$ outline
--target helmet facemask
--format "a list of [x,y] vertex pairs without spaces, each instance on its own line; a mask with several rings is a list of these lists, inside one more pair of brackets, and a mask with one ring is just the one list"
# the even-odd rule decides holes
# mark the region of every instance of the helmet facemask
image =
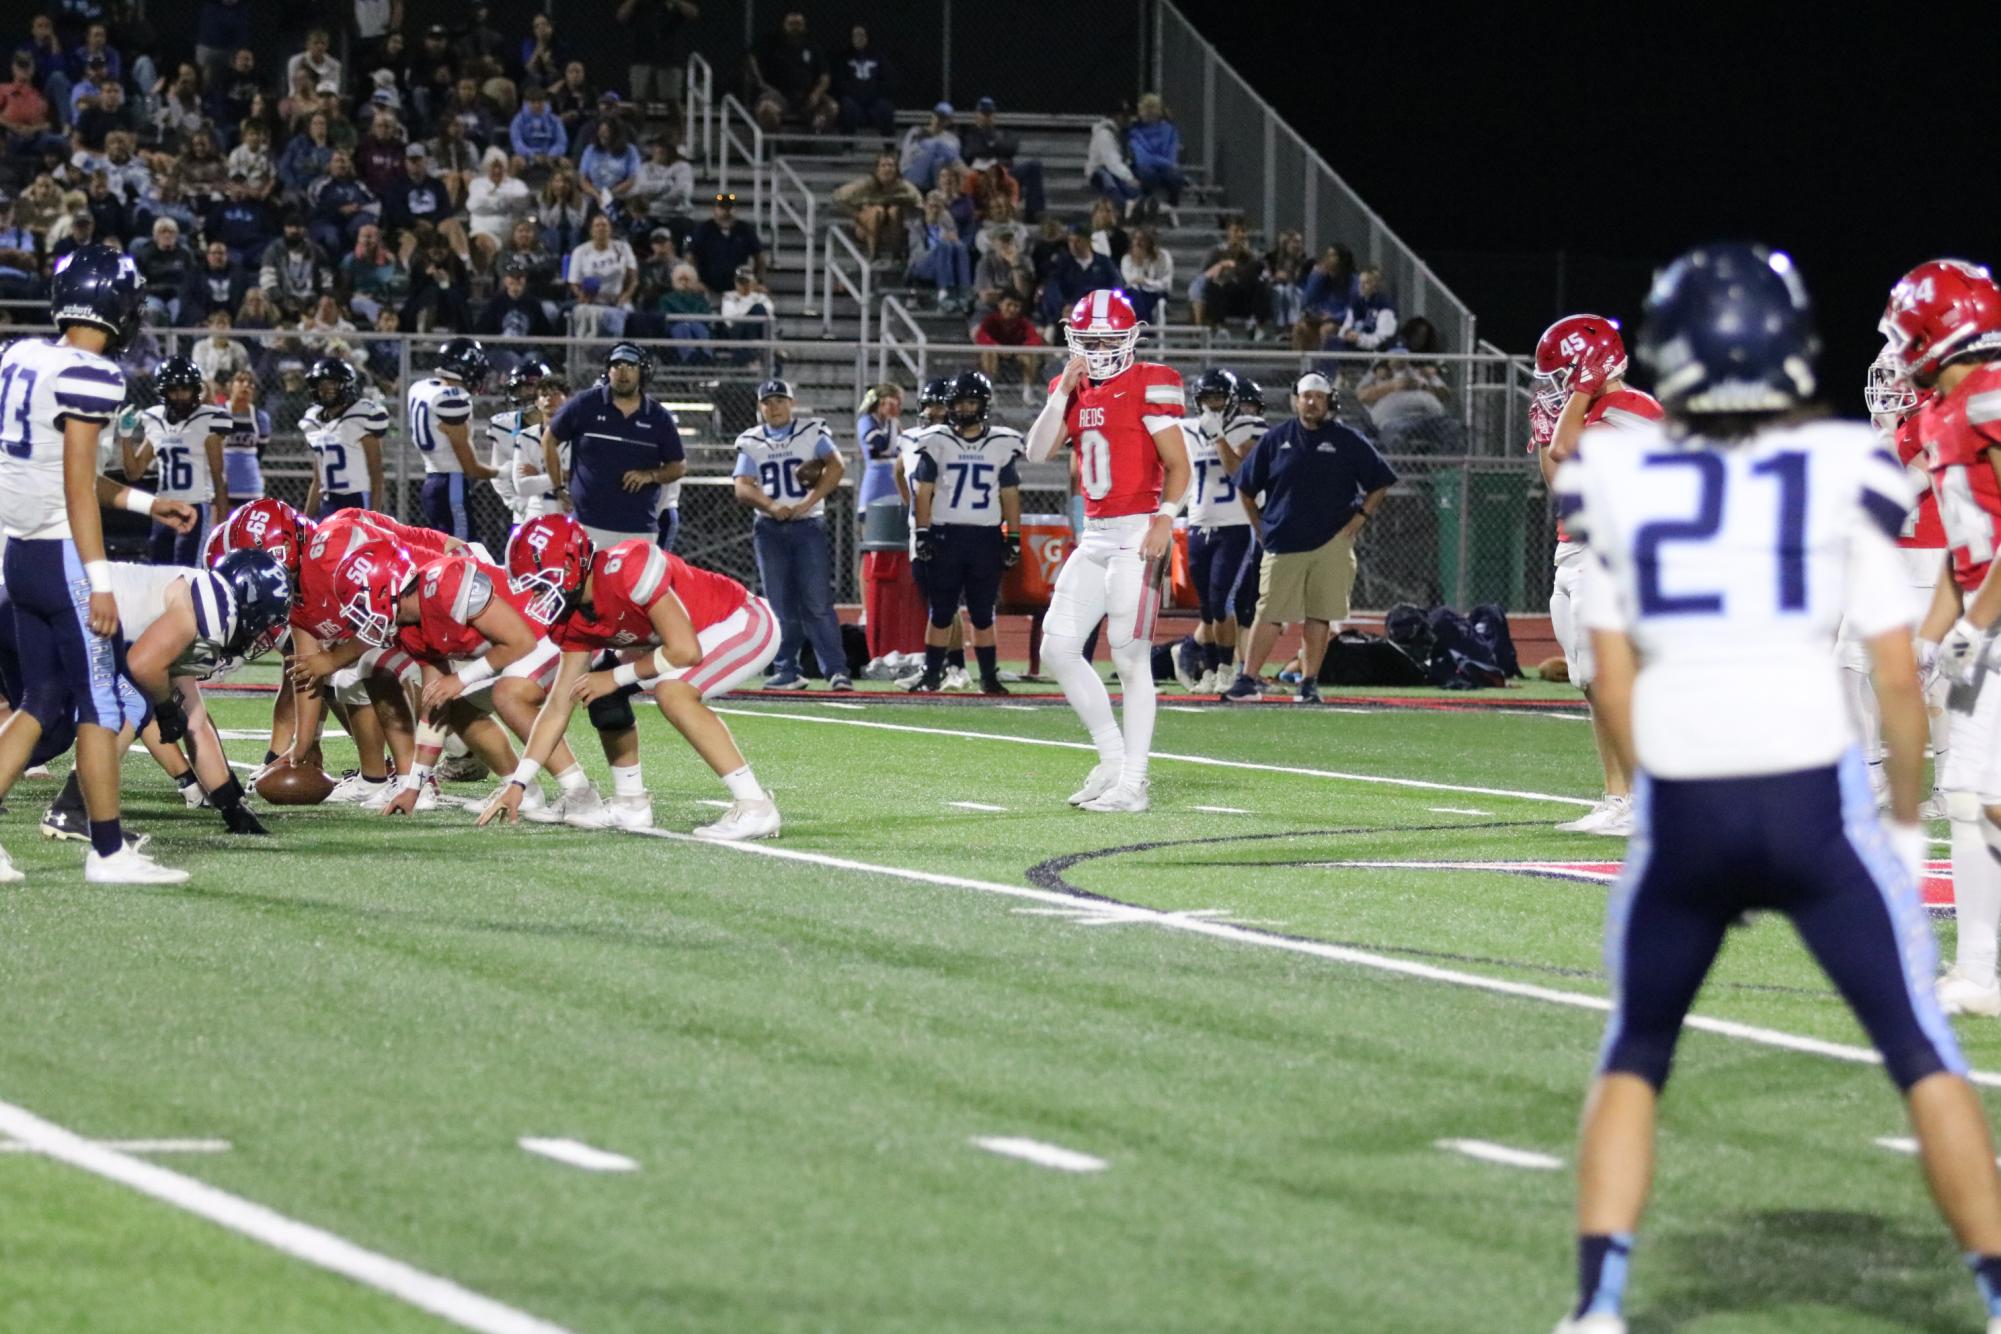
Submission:
[[1547,373],[1539,371],[1534,373],[1535,387],[1533,394],[1533,402],[1539,410],[1553,419],[1560,415],[1571,395],[1569,387],[1573,377],[1573,368],[1566,366]]
[[1106,381],[1122,373],[1133,364],[1141,332],[1139,328],[1111,331],[1083,331],[1072,327],[1065,330],[1066,342],[1071,353],[1085,359],[1088,377],[1095,381]]
[[1892,347],[1886,346],[1868,368],[1864,393],[1866,409],[1879,426],[1892,425],[1918,406],[1918,391],[1906,373],[1901,359]]

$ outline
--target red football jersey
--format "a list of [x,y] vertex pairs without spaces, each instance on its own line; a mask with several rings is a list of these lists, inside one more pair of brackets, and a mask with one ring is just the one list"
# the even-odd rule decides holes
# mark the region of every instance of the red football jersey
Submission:
[[354,630],[344,620],[334,588],[334,574],[341,561],[357,547],[386,535],[355,515],[366,513],[358,510],[343,510],[315,526],[300,557],[297,593],[290,615],[290,624],[329,645],[351,638]]
[[592,576],[591,610],[578,609],[552,629],[551,639],[565,651],[587,651],[658,643],[648,612],[661,597],[671,594],[677,597],[697,634],[731,616],[751,598],[747,588],[727,576],[695,567],[642,538],[624,541],[600,552]]
[[[1623,388],[1598,398],[1593,402],[1585,417],[1585,429],[1600,425],[1613,429],[1632,429],[1664,419],[1664,412],[1657,400],[1644,392]],[[1562,544],[1572,540],[1559,516],[1556,527],[1557,540]]]
[[1910,471],[1918,474],[1919,498],[1897,543],[1902,547],[1925,550],[1941,550],[1949,546],[1937,499],[1930,484],[1929,468],[1916,426],[1919,411],[1913,411],[1898,425],[1894,434],[1894,449],[1899,460]]
[[2001,374],[2001,364],[1978,365],[1949,395],[1934,398],[1913,416],[1919,447],[1927,458],[1952,561],[1953,577],[1961,589],[1971,593],[1982,584],[1996,551],[1997,520],[2001,520],[2001,492],[1987,453],[2001,446]]
[[[1101,383],[1086,380],[1070,399],[1064,414],[1065,436],[1077,451],[1079,484],[1089,518],[1155,513],[1161,502],[1163,470],[1146,418],[1184,417],[1185,395],[1180,374],[1169,366],[1138,361],[1121,374]],[[1057,381],[1051,380],[1050,391],[1055,393]]]
[[406,525],[382,513],[357,507],[346,507],[328,516],[322,523],[361,522],[392,538],[409,550],[420,563],[428,556],[441,556],[447,553],[448,535],[433,529]]
[[533,593],[515,593],[505,570],[463,553],[436,558],[418,569],[418,624],[399,626],[396,644],[418,661],[442,668],[451,660],[472,658],[483,654],[491,645],[471,624],[496,598],[513,607],[533,630],[542,628],[526,609]]

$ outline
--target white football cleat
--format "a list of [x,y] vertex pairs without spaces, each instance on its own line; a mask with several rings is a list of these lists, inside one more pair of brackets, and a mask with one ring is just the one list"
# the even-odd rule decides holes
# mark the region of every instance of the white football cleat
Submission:
[[1597,1314],[1578,1318],[1567,1317],[1558,1324],[1554,1334],[1626,1334],[1627,1324],[1621,1316]]
[[[379,781],[372,781],[365,778],[358,769],[344,775],[328,795],[324,804],[365,804],[379,792],[389,788],[391,784],[387,777]],[[376,802],[378,810],[381,802]]]
[[779,833],[781,822],[779,813],[772,799],[768,797],[755,801],[736,801],[721,819],[711,824],[695,828],[692,832],[697,837],[718,841],[740,841],[770,837]]
[[437,809],[439,802],[439,790],[436,776],[429,776],[424,780],[414,807],[414,812],[425,812]]
[[1954,970],[1941,977],[1936,986],[1936,996],[1941,1009],[1948,1015],[1965,1014],[1983,1017],[2001,1017],[2001,984],[1994,981],[1983,984],[1970,980]]
[[189,872],[162,866],[137,849],[128,846],[109,857],[102,857],[93,848],[87,855],[83,875],[87,883],[104,884],[146,884],[163,885],[184,883],[191,877]]
[[41,779],[45,780],[52,779],[53,775],[48,766],[44,764],[31,766],[22,772],[21,778],[25,780]]
[[948,690],[969,691],[975,688],[973,682],[966,668],[948,666],[943,681],[943,688]]
[[25,873],[13,865],[11,858],[4,849],[0,849],[0,883],[16,883],[25,880]]
[[605,804],[609,814],[609,825],[621,829],[649,829],[653,827],[653,808],[650,795],[641,794],[637,796],[614,796]]
[[572,812],[583,813],[600,807],[602,803],[594,787],[586,787],[575,794],[561,793],[552,800],[544,797],[532,787],[527,790],[534,796],[525,796],[521,808],[522,818],[534,823],[553,824],[565,823]]
[[1191,693],[1201,695],[1217,693],[1220,688],[1217,683],[1217,674],[1213,669],[1204,672],[1195,682],[1191,689]]
[[1117,783],[1123,766],[1123,760],[1107,760],[1101,762],[1093,768],[1082,787],[1067,798],[1070,805],[1081,806],[1100,797]]
[[1150,805],[1149,785],[1143,781],[1135,784],[1121,783],[1111,788],[1098,797],[1082,804],[1082,809],[1100,813],[1135,813],[1147,811]]
[[1936,788],[1931,795],[1921,803],[1918,812],[1918,818],[1924,821],[1947,819],[1944,792]]
[[1636,820],[1632,798],[1628,796],[1613,799],[1613,807],[1606,819],[1590,832],[1600,836],[1628,838],[1635,834]]
[[1607,796],[1601,798],[1585,814],[1574,820],[1554,826],[1558,832],[1585,833],[1594,833],[1598,831],[1598,827],[1613,816],[1617,799]]

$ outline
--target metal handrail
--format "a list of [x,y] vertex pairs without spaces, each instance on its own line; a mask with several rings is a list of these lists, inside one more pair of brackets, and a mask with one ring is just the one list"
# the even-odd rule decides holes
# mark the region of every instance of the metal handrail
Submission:
[[[772,161],[773,188],[771,201],[773,209],[772,248],[774,262],[779,261],[783,238],[777,226],[777,215],[782,212],[800,232],[804,251],[802,268],[804,279],[803,290],[809,304],[815,291],[816,218],[817,204],[814,193],[803,181],[787,159],[780,157]],[[804,201],[803,215],[783,188],[789,184]],[[801,309],[801,314],[809,316],[820,313],[809,306]]]
[[[832,224],[826,230],[823,271],[823,329],[829,337],[832,333],[834,289],[837,282],[858,304],[860,315],[857,341],[861,348],[858,354],[858,368],[866,366],[866,346],[869,340],[871,265],[841,224]],[[850,275],[849,269],[840,264],[835,252],[837,244],[853,262],[853,269],[859,276],[859,285]]]
[[[886,296],[880,304],[877,332],[877,381],[888,379],[889,359],[893,355],[921,386],[925,382],[928,372],[928,339],[922,328],[901,301],[893,296]],[[900,321],[909,334],[907,341],[898,337],[891,327],[892,319]],[[915,360],[906,349],[915,346]]]
[[688,127],[692,161],[701,163],[706,173],[713,173],[715,169],[714,152],[716,143],[713,122],[715,112],[712,67],[700,53],[689,53],[685,67],[685,122]]
[[[765,142],[764,131],[751,114],[735,96],[725,94],[718,117],[719,155],[718,173],[720,189],[728,192],[732,149],[744,158],[751,178],[751,204],[749,215],[752,227],[762,235],[771,231],[763,212],[766,206],[764,183]],[[748,143],[739,137],[732,123],[733,118],[741,120],[749,133]]]

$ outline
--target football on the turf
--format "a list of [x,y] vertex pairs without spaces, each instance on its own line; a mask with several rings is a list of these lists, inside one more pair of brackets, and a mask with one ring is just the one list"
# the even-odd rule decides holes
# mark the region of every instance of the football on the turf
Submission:
[[258,780],[255,791],[259,797],[274,805],[315,805],[324,802],[337,782],[317,766],[299,767],[275,767]]
[[797,473],[799,483],[809,489],[818,483],[827,466],[823,460],[816,458],[807,461],[800,466]]
[[1562,656],[1558,655],[1545,660],[1538,666],[1538,675],[1545,681],[1559,683],[1567,683],[1570,679],[1569,664]]

